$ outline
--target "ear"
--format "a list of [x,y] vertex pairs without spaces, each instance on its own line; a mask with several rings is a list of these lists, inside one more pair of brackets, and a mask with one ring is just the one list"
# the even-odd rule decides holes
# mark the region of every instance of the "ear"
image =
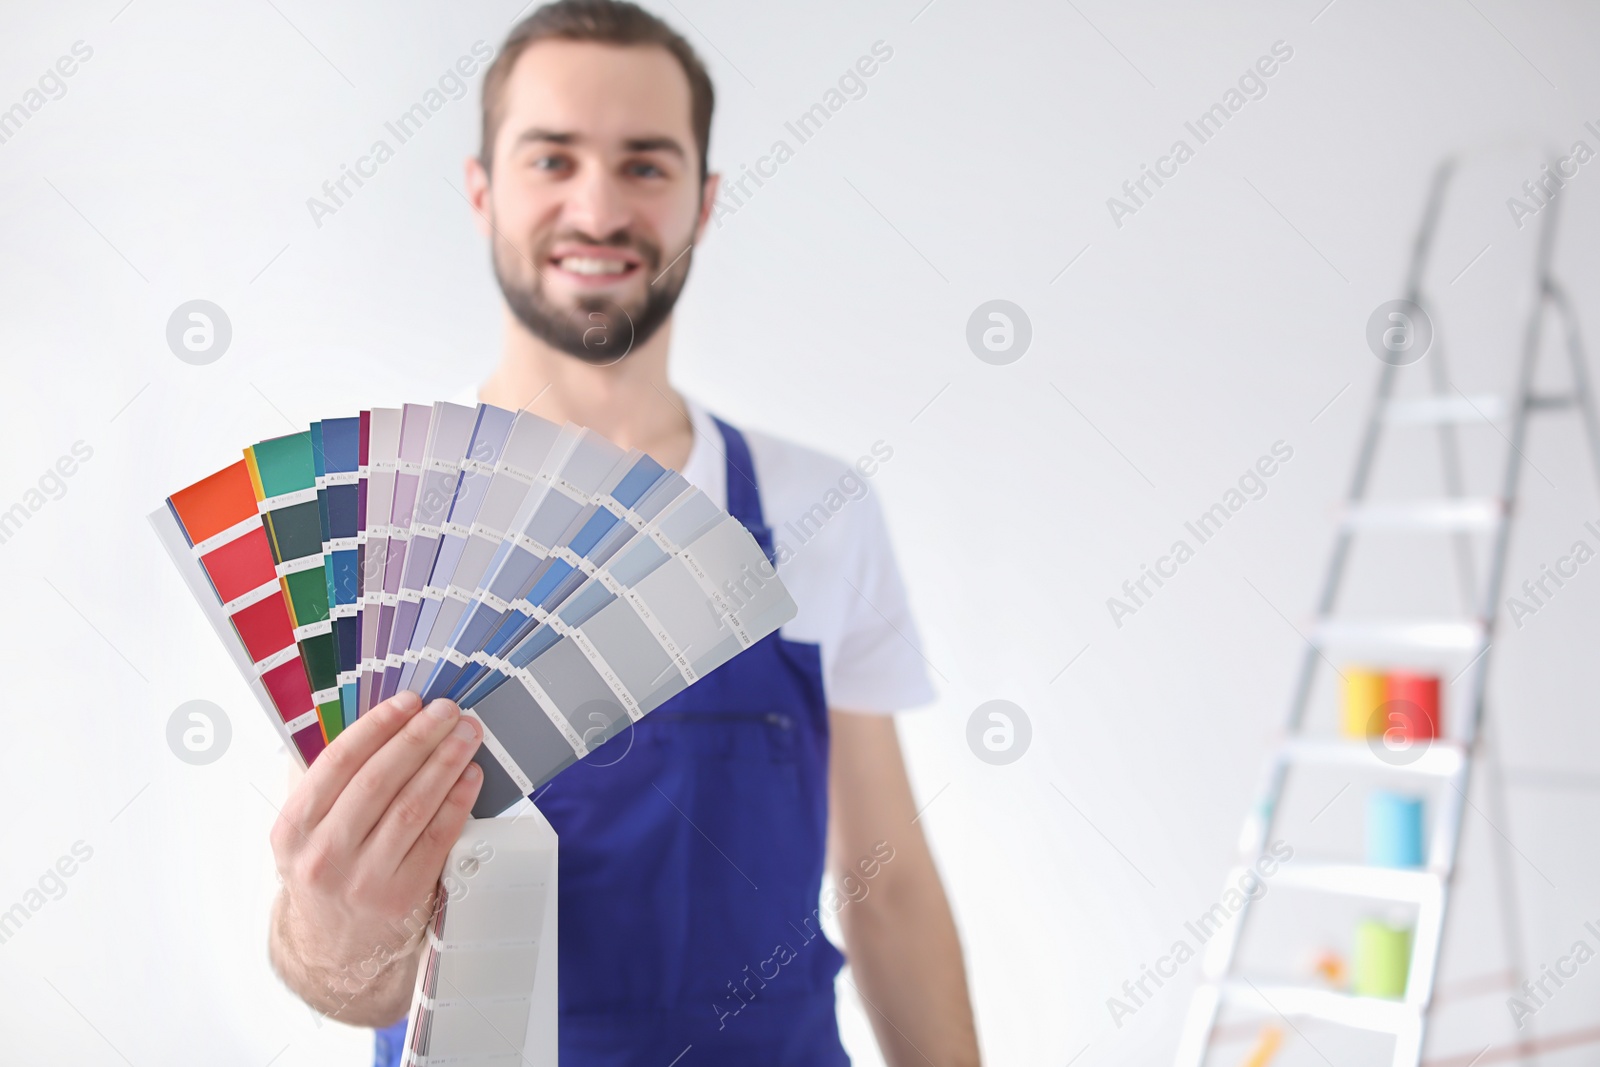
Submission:
[[464,180],[467,199],[473,210],[475,226],[482,237],[489,237],[493,231],[490,220],[492,215],[490,198],[491,188],[490,176],[477,157],[469,156],[464,163]]
[[699,217],[695,230],[694,243],[697,247],[703,240],[707,226],[714,214],[721,180],[721,174],[714,172],[707,175],[704,183]]

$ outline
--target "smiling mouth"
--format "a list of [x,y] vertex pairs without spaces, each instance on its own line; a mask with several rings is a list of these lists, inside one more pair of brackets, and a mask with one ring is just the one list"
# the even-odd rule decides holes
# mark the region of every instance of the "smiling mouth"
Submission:
[[549,264],[566,275],[589,282],[606,282],[627,278],[640,270],[640,263],[615,258],[569,255],[550,257]]

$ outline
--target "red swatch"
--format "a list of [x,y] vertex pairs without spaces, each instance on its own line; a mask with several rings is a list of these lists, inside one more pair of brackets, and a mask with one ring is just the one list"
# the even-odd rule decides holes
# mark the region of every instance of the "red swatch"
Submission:
[[201,561],[220,598],[225,604],[277,577],[265,529],[258,527],[203,556]]
[[294,644],[293,630],[283,597],[277,592],[235,613],[230,618],[253,662],[258,662],[279,651]]
[[[303,665],[298,658],[294,658],[265,673],[260,678],[284,721],[288,722],[314,709],[311,692]],[[314,727],[320,735],[320,724]]]

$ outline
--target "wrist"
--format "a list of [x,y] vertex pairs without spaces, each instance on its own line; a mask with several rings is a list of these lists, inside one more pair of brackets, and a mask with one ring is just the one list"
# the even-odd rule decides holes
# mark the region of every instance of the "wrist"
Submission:
[[325,924],[312,919],[286,884],[274,902],[269,954],[276,971],[290,989],[318,1013],[351,1025],[384,1026],[403,1016],[409,1001],[427,923],[408,923],[383,928],[382,933],[365,939],[340,938]]

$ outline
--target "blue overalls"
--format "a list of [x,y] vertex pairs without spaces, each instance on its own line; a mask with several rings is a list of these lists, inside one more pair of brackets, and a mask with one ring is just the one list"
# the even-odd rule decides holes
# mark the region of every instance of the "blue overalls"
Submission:
[[[561,1067],[664,1067],[682,1054],[680,1067],[831,1067],[850,1064],[836,1030],[834,980],[844,958],[820,931],[819,904],[827,818],[829,729],[819,646],[784,640],[774,632],[560,773],[535,799],[559,835],[559,987]],[[775,556],[747,443],[739,431],[717,419],[726,454],[728,511],[748,528],[771,560]],[[397,1065],[406,1021],[378,1033],[376,1067]]]

